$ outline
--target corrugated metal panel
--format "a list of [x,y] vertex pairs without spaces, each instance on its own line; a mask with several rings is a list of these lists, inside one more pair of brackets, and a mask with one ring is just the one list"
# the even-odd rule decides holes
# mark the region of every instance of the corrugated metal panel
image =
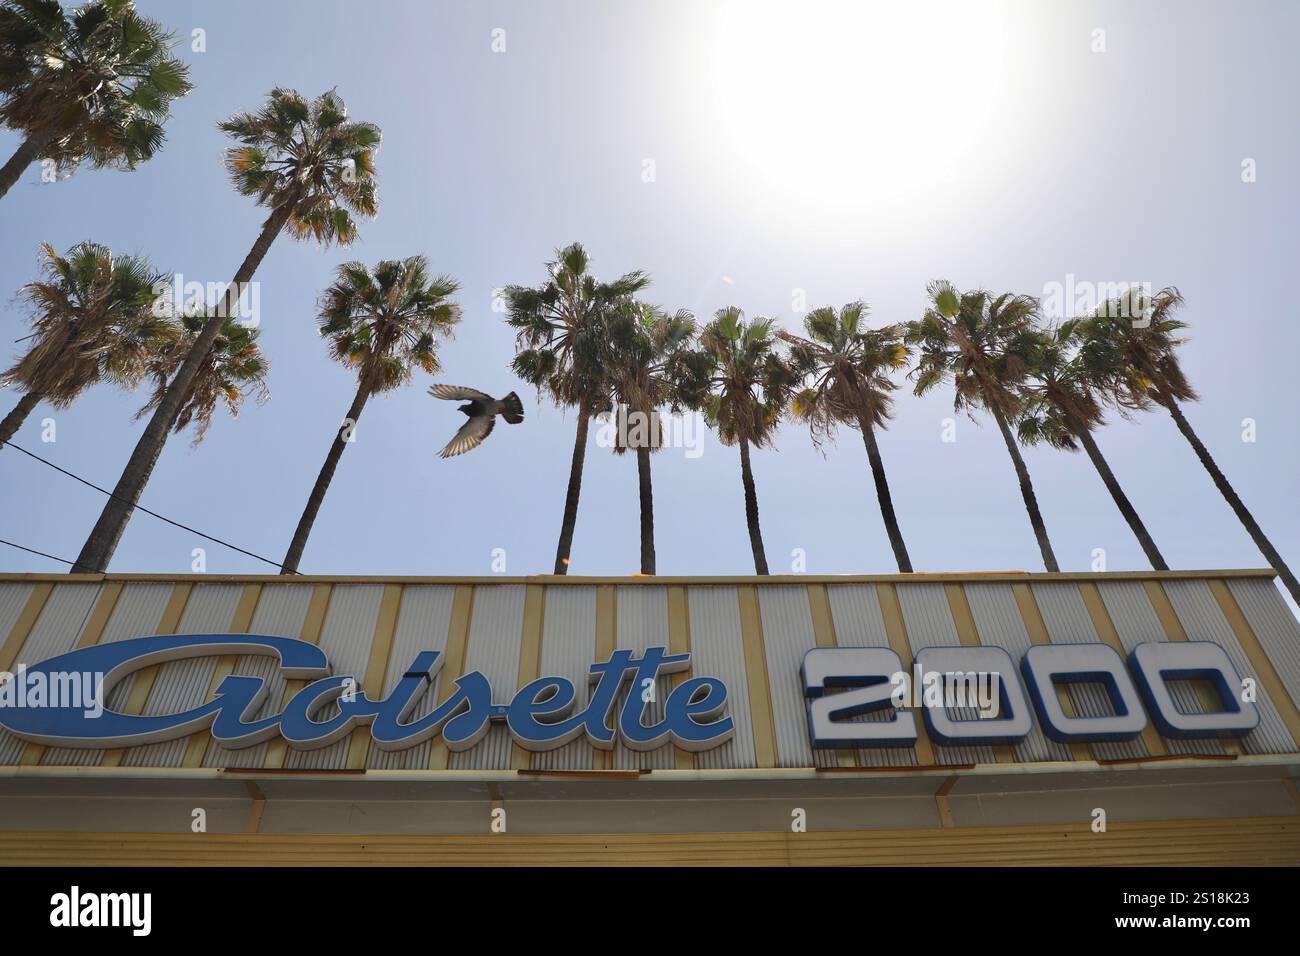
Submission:
[[[1222,646],[1241,676],[1253,676],[1253,669],[1248,658],[1223,614],[1208,584],[1203,581],[1167,581],[1163,587],[1190,641],[1211,641]],[[1246,752],[1256,754],[1273,754],[1296,751],[1296,745],[1263,684],[1256,679],[1256,706],[1260,716],[1260,726],[1241,739]]]
[[700,769],[729,769],[755,766],[755,755],[747,676],[741,630],[737,591],[735,587],[693,586],[686,589],[691,636],[692,675],[716,677],[728,687],[728,712],[732,717],[736,726],[734,738],[722,746],[696,755]]
[[[502,585],[475,587],[465,666],[465,672],[482,671],[493,688],[496,703],[508,702],[517,688],[525,593],[525,586]],[[457,770],[480,769],[503,770],[510,768],[513,744],[506,727],[499,723],[492,727],[479,744],[469,750],[451,754],[450,768]]]
[[[143,713],[150,716],[178,713],[204,703],[219,658],[213,656],[168,662],[161,665]],[[232,584],[196,585],[190,595],[177,634],[223,633],[229,630],[243,590],[242,585]],[[180,767],[188,744],[188,737],[129,749],[122,763],[129,766],[162,767]]]
[[1300,709],[1300,626],[1273,582],[1266,580],[1228,580],[1228,587],[1265,653],[1272,663],[1295,706]]
[[[1141,582],[1129,581],[1099,583],[1098,589],[1126,652],[1131,652],[1138,644],[1155,641],[1166,642],[1168,638]],[[1218,740],[1182,740],[1166,739],[1165,744],[1171,754],[1224,754],[1223,746]],[[1183,681],[1170,681],[1169,685],[1170,693],[1179,709],[1188,714],[1201,711],[1200,701],[1193,686]]]
[[13,583],[0,583],[0,645],[8,637],[22,612],[34,589],[34,585],[27,583],[11,582]]
[[[1051,641],[1058,644],[1101,643],[1076,583],[1033,583],[1031,588]],[[1085,717],[1100,716],[1114,713],[1105,692],[1099,685],[1081,683],[1068,685],[1066,692],[1077,715]],[[1149,755],[1144,743],[1140,736],[1133,741],[1093,743],[1089,745],[1094,756],[1101,760],[1130,759]]]
[[[572,681],[575,692],[575,713],[585,708],[590,692],[590,665],[595,662],[596,591],[594,587],[547,588],[543,617],[543,631],[539,665],[539,676],[559,676]],[[537,769],[560,770],[592,769],[592,748],[583,736],[556,750],[534,753],[531,766]]]
[[806,708],[800,672],[803,657],[816,643],[807,589],[803,587],[760,586],[757,590],[763,628],[763,634],[776,737],[777,765],[781,767],[833,767],[837,765],[836,753],[828,751],[813,751],[809,739]]
[[[100,584],[68,583],[55,586],[14,662],[15,667],[19,664],[35,664],[74,648],[102,589]],[[17,764],[28,742],[15,737],[6,730],[0,729],[0,765]]]
[[[312,585],[288,584],[276,584],[263,586],[250,627],[250,632],[270,636],[300,638],[313,591]],[[278,658],[272,655],[242,655],[237,659],[233,675],[259,677],[266,682],[268,691],[264,704],[256,716],[260,719],[280,710],[286,682],[279,667]],[[267,747],[266,743],[238,750],[228,750],[214,743],[209,743],[203,765],[210,767],[256,768],[264,766]]]
[[[961,643],[951,614],[943,585],[936,583],[900,584],[896,588],[913,654],[927,647],[956,646]],[[935,744],[934,748],[936,759],[940,764],[959,763],[996,763],[996,757],[990,746],[972,746],[950,747]],[[977,708],[951,708],[953,719],[966,720],[977,719]]]
[[[384,589],[382,585],[363,585],[342,584],[334,586],[319,643],[331,663],[333,675],[351,675],[360,680],[365,673]],[[294,769],[341,769],[345,768],[350,744],[350,734],[326,747],[307,751],[289,749],[284,766]],[[337,704],[331,704],[315,717],[318,721],[338,714]]]
[[[827,590],[838,647],[890,647],[876,586],[864,584],[828,585]],[[868,767],[915,765],[918,759],[914,748],[878,748],[859,749],[856,753],[859,765]],[[858,720],[883,719],[887,714],[864,715]],[[907,667],[910,662],[904,661],[902,666]]]
[[[974,583],[963,586],[981,644],[999,647],[1007,652],[1016,667],[1031,644],[1028,633],[1011,585]],[[1015,749],[1016,759],[1027,762],[1073,760],[1069,747],[1051,740],[1044,735],[1036,715],[1030,733]],[[1019,680],[1019,672],[1014,672],[1005,679]]]
[[[621,586],[616,589],[616,648],[642,652],[651,646],[670,647],[667,605],[667,588],[656,586]],[[613,765],[617,769],[672,769],[675,765],[675,756],[671,744],[646,752],[632,751],[616,742]],[[662,721],[664,699],[671,689],[670,678],[662,675],[655,681],[655,699],[646,705],[643,720],[648,726]],[[642,688],[633,688],[629,682],[620,695],[620,706],[630,693],[642,694]]]
[[[156,633],[173,588],[173,584],[143,583],[128,583],[124,587],[99,642],[104,644]],[[49,748],[42,759],[42,765],[97,766],[104,751],[71,748]],[[128,700],[136,675],[132,673],[108,694],[106,706],[115,710],[121,710]],[[82,619],[71,633],[78,633],[84,624],[84,614]],[[66,649],[71,649],[76,644],[75,636]]]
[[[455,586],[407,586],[403,590],[394,637],[390,652],[383,690],[383,696],[389,695],[419,652],[426,651],[445,652],[455,590]],[[378,769],[424,769],[428,768],[432,739],[414,747],[400,751],[385,751],[371,744],[367,766]],[[440,672],[408,719],[414,721],[427,715],[435,706],[445,673]]]

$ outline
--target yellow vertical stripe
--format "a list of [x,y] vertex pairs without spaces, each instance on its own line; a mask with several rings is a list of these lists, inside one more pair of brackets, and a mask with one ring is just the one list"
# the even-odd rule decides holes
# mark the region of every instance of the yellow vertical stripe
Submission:
[[[951,616],[958,635],[959,643],[963,646],[982,646],[964,587],[957,583],[945,583],[944,589]],[[1014,747],[1007,745],[998,745],[991,748],[998,763],[1016,763]]]
[[[318,644],[332,595],[332,584],[316,584],[313,591],[300,635],[300,639],[313,644]],[[279,735],[268,741],[263,766],[267,769],[282,769],[287,759],[287,742]],[[286,680],[278,711],[282,712],[290,699],[307,683],[304,679]]]
[[1261,646],[1254,632],[1224,580],[1216,579],[1208,582],[1213,594],[1244,652],[1251,663],[1258,681],[1263,686],[1296,745],[1300,747],[1300,713],[1271,661]]
[[756,587],[752,586],[737,587],[742,643],[744,648],[752,732],[757,768],[771,768],[777,766],[777,751],[775,730],[761,616]]
[[[878,599],[891,649],[898,655],[905,669],[910,667],[913,657],[899,600],[894,585],[880,582],[876,585]],[[916,753],[919,765],[932,766],[936,764],[936,755],[929,738],[923,715],[919,710],[913,710],[917,733]]]
[[[109,582],[103,586],[96,603],[78,639],[76,647],[81,648],[92,646],[98,642],[115,608],[123,587],[122,582]],[[41,763],[47,749],[44,745],[28,743],[19,762],[24,765],[37,765]]]
[[[816,646],[820,648],[833,648],[837,646],[837,641],[827,587],[823,584],[811,584],[806,588],[810,609]],[[845,749],[837,749],[835,753],[837,765],[842,768],[856,767],[858,764],[856,751]]]
[[[1122,659],[1127,659],[1127,655],[1095,583],[1082,581],[1078,586],[1081,595],[1094,627],[1101,641],[1116,651]],[[1149,721],[1141,736],[1149,756],[1162,756],[1167,754],[1167,748],[1153,725]]]
[[47,582],[35,585],[18,617],[10,631],[0,652],[0,671],[11,671],[16,660],[41,613],[55,585]]
[[[126,702],[120,712],[130,715],[139,715],[143,713],[157,678],[161,665],[153,665],[139,671],[136,675]],[[175,584],[156,632],[161,635],[174,634],[179,626],[192,589],[191,583]],[[119,766],[125,754],[125,748],[116,748],[104,752],[99,765],[105,767]]]
[[[249,633],[262,588],[261,584],[248,584],[244,588],[230,626],[230,634]],[[182,768],[202,767],[212,738],[207,729],[191,736],[181,763]],[[238,661],[238,655],[225,655],[218,660],[204,698],[204,702],[212,699],[222,681],[233,673]]]
[[[1051,645],[1051,640],[1039,607],[1030,587],[1027,583],[1013,583],[1012,588],[1031,644]],[[1067,716],[1074,717],[1076,713],[1067,687],[1057,684],[1056,692],[1063,711]],[[1068,745],[1074,760],[1085,761],[1095,759],[1087,743],[1073,743]]]
[[[517,669],[517,690],[540,676],[540,659],[544,627],[545,589],[542,585],[526,585],[520,648]],[[512,742],[511,769],[528,769],[531,765],[532,753]]]
[[[440,672],[437,702],[439,706],[451,697],[454,690],[453,681],[462,675],[463,671],[474,602],[474,587],[470,585],[461,585],[456,587],[448,630],[444,664]],[[429,770],[446,770],[450,754],[440,733],[433,739],[430,750]]]
[[[369,699],[376,700],[382,698],[390,653],[399,617],[403,588],[398,584],[385,585],[370,648],[362,689]],[[351,738],[345,767],[350,770],[358,770],[366,768],[371,738],[368,725],[354,728]]]
[[[1149,601],[1159,620],[1168,640],[1173,641],[1188,641],[1188,636],[1172,605],[1167,593],[1160,582],[1155,579],[1142,582]],[[1212,712],[1222,709],[1216,693],[1206,680],[1191,680],[1190,683],[1204,712]],[[1222,738],[1218,741],[1226,753],[1239,755],[1244,752],[1239,740],[1232,738]]]
[[[595,652],[597,662],[608,661],[616,649],[617,621],[617,604],[615,587],[607,585],[597,586],[596,603],[596,633]],[[592,765],[595,770],[610,769],[613,765],[613,752],[595,748],[592,757]]]
[[[669,648],[671,654],[691,654],[691,639],[688,602],[688,596],[685,587],[680,585],[669,586],[667,595],[668,605]],[[680,748],[674,748],[675,764],[676,769],[695,769],[697,765],[695,754]],[[670,687],[674,689],[687,678],[687,672],[681,672],[669,676]]]

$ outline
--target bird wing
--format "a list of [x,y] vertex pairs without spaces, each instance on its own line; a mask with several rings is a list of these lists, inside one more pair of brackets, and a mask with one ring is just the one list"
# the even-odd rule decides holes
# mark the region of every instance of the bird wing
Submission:
[[489,403],[495,401],[492,397],[480,391],[468,387],[438,384],[430,387],[427,392],[433,397],[445,400],[475,400]]
[[449,458],[469,451],[480,445],[493,429],[495,422],[495,414],[470,417],[440,453],[441,458]]

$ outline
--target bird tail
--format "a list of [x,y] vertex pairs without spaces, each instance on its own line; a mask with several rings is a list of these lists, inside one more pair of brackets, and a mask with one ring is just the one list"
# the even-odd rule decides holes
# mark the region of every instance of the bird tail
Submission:
[[516,424],[521,423],[524,419],[524,411],[522,403],[516,393],[511,392],[502,399],[502,404],[503,408],[502,415],[506,422],[512,424]]

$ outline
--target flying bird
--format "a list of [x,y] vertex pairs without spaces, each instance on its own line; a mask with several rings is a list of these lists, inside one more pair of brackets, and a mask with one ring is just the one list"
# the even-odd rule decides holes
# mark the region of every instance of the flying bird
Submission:
[[468,416],[467,421],[440,452],[441,458],[449,458],[469,451],[480,445],[491,432],[495,423],[495,418],[499,413],[509,424],[518,424],[524,420],[524,410],[519,397],[513,392],[498,400],[480,391],[467,387],[438,384],[429,388],[428,393],[437,399],[460,401],[467,401],[457,409]]

